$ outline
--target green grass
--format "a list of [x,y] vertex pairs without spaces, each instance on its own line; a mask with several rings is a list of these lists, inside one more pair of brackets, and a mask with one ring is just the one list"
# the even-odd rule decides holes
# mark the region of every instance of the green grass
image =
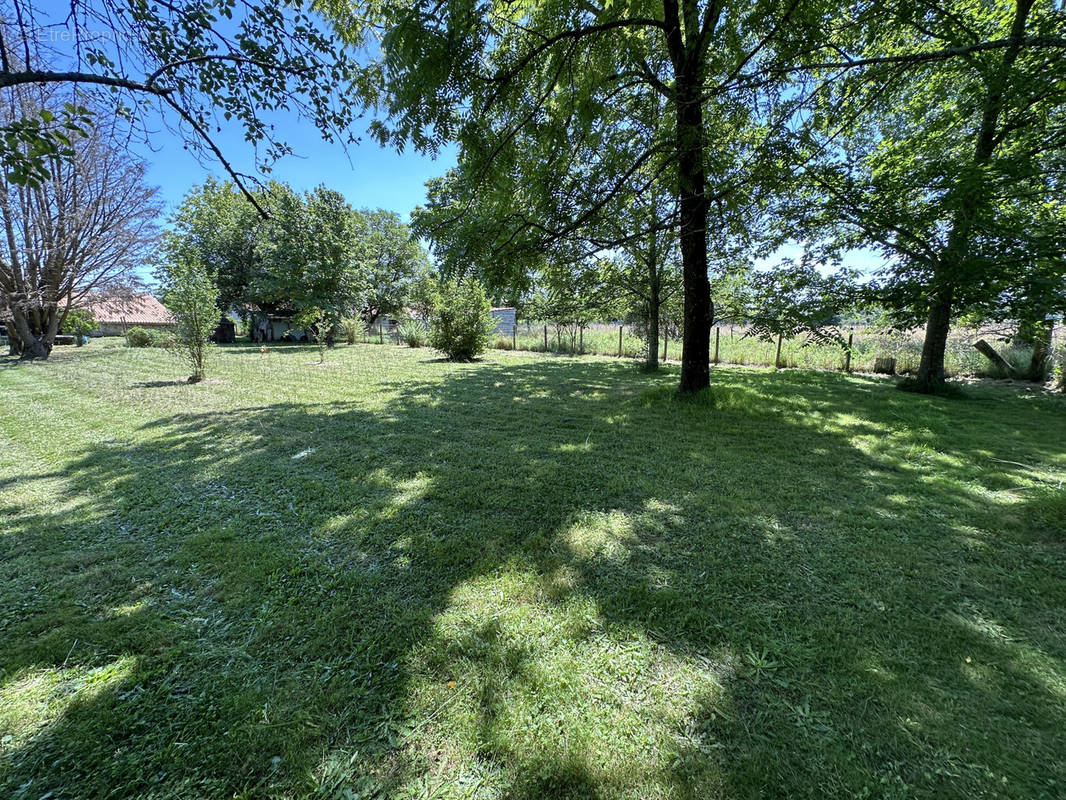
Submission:
[[432,797],[461,798],[1062,797],[1066,774],[1066,402],[1060,397],[974,386],[963,400],[906,395],[889,381],[827,373],[714,369],[714,390],[692,402],[675,396],[676,371],[646,376],[624,361],[495,352],[469,366],[439,362],[430,351],[365,345],[337,348],[322,367],[311,347],[221,349],[212,364],[216,381],[189,387],[180,364],[160,350],[101,349],[96,343],[41,364],[0,365],[0,795],[13,798]]

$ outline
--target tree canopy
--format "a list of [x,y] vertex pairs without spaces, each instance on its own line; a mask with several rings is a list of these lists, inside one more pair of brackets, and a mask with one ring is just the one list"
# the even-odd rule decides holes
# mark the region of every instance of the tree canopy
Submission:
[[233,184],[210,180],[189,192],[171,218],[171,226],[164,238],[163,261],[194,258],[203,265],[219,290],[218,302],[221,311],[280,313],[293,315],[313,309],[320,311],[324,324],[331,325],[346,317],[361,315],[371,322],[380,314],[400,311],[430,267],[424,249],[395,213],[382,210],[356,210],[337,192],[322,186],[301,194],[284,184],[273,182],[256,191],[257,205],[268,212],[263,218],[243,198]]
[[[268,118],[270,112],[289,111],[317,126],[327,139],[349,141],[348,126],[364,106],[349,99],[367,94],[364,71],[308,3],[297,0],[188,0],[177,4],[144,0],[76,0],[65,7],[63,19],[55,19],[41,5],[25,0],[12,0],[11,12],[0,15],[0,93],[20,86],[50,84],[77,87],[80,97],[92,97],[91,111],[127,121],[131,133],[147,138],[159,123],[181,134],[190,150],[221,165],[254,204],[249,177],[239,174],[215,138],[222,125],[237,124],[256,153],[257,166],[266,166],[291,150]],[[45,179],[50,169],[47,156],[66,153],[68,136],[84,127],[85,108],[77,102],[48,116],[29,114],[7,122],[0,137],[0,163],[17,183]]]
[[[796,194],[802,216],[815,224],[806,230],[811,241],[833,247],[875,246],[890,263],[876,285],[879,298],[892,309],[898,325],[926,324],[926,339],[918,382],[926,390],[943,381],[946,334],[953,313],[989,314],[1042,282],[1066,284],[1066,227],[1061,202],[1064,185],[1063,150],[1066,145],[1066,52],[1053,42],[1066,24],[1066,15],[1048,2],[1019,2],[902,5],[891,26],[879,25],[861,44],[871,65],[825,84],[808,131],[814,151]],[[939,50],[954,56],[925,61],[904,56]],[[859,46],[857,31],[840,38],[845,47]],[[1045,294],[1047,314],[1062,306]]]
[[[67,313],[89,295],[135,279],[137,270],[149,259],[158,234],[156,218],[160,210],[156,189],[144,182],[145,165],[126,153],[119,130],[101,117],[83,135],[70,139],[71,153],[49,153],[41,162],[47,166],[47,177],[28,185],[0,175],[0,314],[7,324],[12,352],[24,358],[47,358]],[[64,104],[64,95],[53,87],[23,86],[0,97],[0,123],[47,116],[48,111]]]
[[[380,69],[390,117],[374,127],[381,140],[434,152],[447,140],[460,144],[459,169],[431,187],[431,213],[421,219],[438,231],[454,224],[457,234],[440,233],[435,241],[449,260],[480,259],[499,282],[517,285],[537,268],[538,256],[561,242],[608,249],[644,232],[605,233],[617,201],[643,195],[665,181],[677,201],[670,223],[678,233],[685,311],[682,389],[695,390],[707,384],[708,341],[714,310],[707,272],[741,268],[755,249],[771,247],[782,232],[769,230],[772,216],[802,195],[825,195],[827,220],[856,232],[851,242],[885,244],[870,221],[884,206],[922,217],[926,231],[947,237],[953,215],[967,227],[940,245],[944,262],[975,264],[973,221],[991,202],[971,203],[969,187],[993,183],[987,157],[973,157],[964,171],[958,156],[977,146],[1023,151],[1005,143],[1029,127],[1043,136],[1057,129],[1051,110],[1059,108],[1062,12],[1050,3],[944,4],[919,1],[849,6],[806,0],[763,0],[755,3],[667,1],[575,5],[548,1],[519,4],[380,4],[367,23],[327,5],[349,38],[363,42],[372,30],[382,30]],[[862,224],[857,226],[848,177],[863,146],[872,150],[858,170],[873,170],[881,187],[895,184],[898,193],[880,198],[860,179]],[[942,176],[940,190],[922,184],[923,174],[906,169],[908,160]],[[906,256],[898,273],[929,268]],[[893,246],[909,244],[885,221]],[[1025,83],[1024,75],[1050,69],[1049,77]],[[931,282],[919,280],[921,297],[929,297]],[[1016,81],[1025,91],[1003,94]],[[913,281],[893,281],[893,291]]]

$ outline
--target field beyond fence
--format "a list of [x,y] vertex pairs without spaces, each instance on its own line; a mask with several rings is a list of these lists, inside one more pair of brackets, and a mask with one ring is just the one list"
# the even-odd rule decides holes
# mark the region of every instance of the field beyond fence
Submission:
[[[842,327],[843,339],[851,338],[851,358],[848,364],[847,347],[829,343],[815,343],[803,338],[781,340],[780,367],[841,371],[848,367],[855,372],[873,372],[875,359],[895,358],[895,372],[904,375],[916,372],[920,361],[923,336],[923,330],[885,332],[864,325]],[[588,354],[638,359],[645,357],[647,345],[632,325],[593,324],[583,329],[540,322],[518,323],[515,335],[496,334],[489,345],[494,348],[565,354]],[[959,328],[951,331],[945,365],[948,376],[1007,377],[1002,370],[974,349],[973,343],[984,337],[1014,366],[1024,373],[1033,350],[1007,343],[1002,329]],[[712,361],[723,364],[754,366],[775,366],[777,343],[747,335],[747,329],[739,325],[721,325],[713,330],[711,343]],[[659,356],[666,360],[680,360],[682,348],[679,338],[660,339]],[[1060,347],[1066,344],[1066,327],[1055,330],[1055,343]]]

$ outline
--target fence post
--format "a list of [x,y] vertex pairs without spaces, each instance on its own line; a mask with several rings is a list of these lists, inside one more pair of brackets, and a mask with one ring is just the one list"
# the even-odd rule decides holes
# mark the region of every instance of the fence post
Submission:
[[548,327],[545,323],[543,330],[544,346],[544,351],[547,352],[548,350]]
[[619,326],[619,336],[618,353],[618,357],[621,358],[622,356],[622,344],[623,330],[623,326]]
[[783,334],[779,333],[777,344],[775,359],[775,369],[780,369],[781,365],[780,360],[781,349],[782,343],[782,338]]
[[379,344],[383,344],[384,342],[384,336],[383,327],[380,323],[379,326]]
[[583,341],[583,336],[584,326],[582,325],[579,329],[579,354],[583,354],[584,350]]
[[718,365],[719,362],[719,349],[720,331],[720,327],[716,326],[715,331],[715,340],[714,357],[713,362]]
[[852,347],[854,334],[852,330],[849,334],[845,357],[845,361],[844,370],[847,374],[851,372]]
[[663,349],[662,360],[664,363],[667,359],[668,345],[668,336],[664,334],[663,341]]
[[517,348],[517,323],[515,322],[512,326],[512,349],[514,352]]

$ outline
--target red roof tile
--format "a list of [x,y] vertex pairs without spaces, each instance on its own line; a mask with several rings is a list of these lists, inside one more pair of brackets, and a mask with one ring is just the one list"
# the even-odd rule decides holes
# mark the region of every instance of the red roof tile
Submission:
[[142,294],[124,298],[115,298],[90,295],[77,305],[91,311],[97,324],[156,325],[167,325],[175,323],[175,318],[156,298],[148,294]]

